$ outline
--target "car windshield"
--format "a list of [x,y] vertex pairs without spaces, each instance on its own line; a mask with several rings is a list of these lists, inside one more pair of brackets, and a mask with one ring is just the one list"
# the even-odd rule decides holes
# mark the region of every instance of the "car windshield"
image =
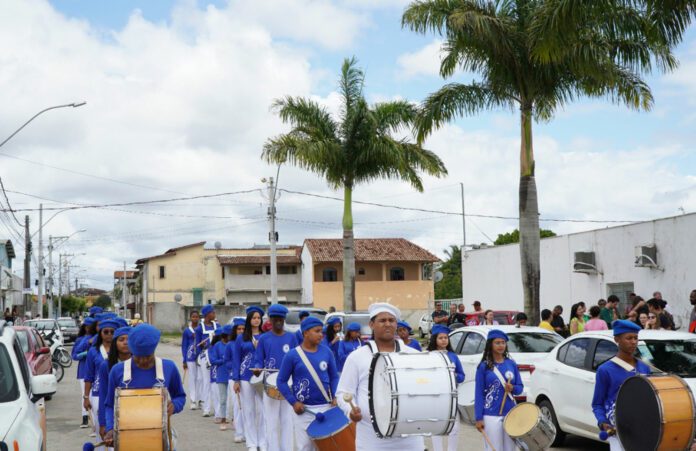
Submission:
[[14,401],[19,398],[19,390],[12,363],[7,350],[3,344],[0,344],[0,403],[5,403]]
[[[285,321],[286,324],[296,325],[300,325],[299,316],[300,311],[290,311],[287,315]],[[310,311],[310,316],[317,318],[323,322],[326,314],[320,312]]]
[[521,332],[517,333],[509,333],[508,351],[512,353],[549,353],[557,344],[563,340],[559,335],[550,333],[532,332]]
[[638,348],[642,358],[661,370],[668,373],[675,374],[681,377],[691,378],[696,377],[696,340],[646,340],[640,343]]
[[59,325],[62,327],[76,327],[75,321],[71,319],[60,319],[62,320],[58,320]]
[[26,330],[16,330],[16,333],[20,343],[23,352],[27,353],[29,351],[28,334]]

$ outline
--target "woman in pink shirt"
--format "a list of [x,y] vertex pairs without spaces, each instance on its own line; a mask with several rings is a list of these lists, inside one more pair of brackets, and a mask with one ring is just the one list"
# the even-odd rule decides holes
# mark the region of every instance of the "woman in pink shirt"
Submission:
[[586,322],[584,328],[585,331],[607,330],[608,328],[606,323],[603,319],[599,318],[600,310],[599,306],[592,306],[589,311],[591,319]]

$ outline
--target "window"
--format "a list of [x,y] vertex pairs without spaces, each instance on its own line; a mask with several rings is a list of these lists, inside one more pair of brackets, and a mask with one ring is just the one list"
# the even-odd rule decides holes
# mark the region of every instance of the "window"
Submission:
[[30,391],[30,372],[25,356],[16,340],[15,342],[14,348],[15,355],[21,370],[23,380],[25,388],[28,394]]
[[19,390],[12,362],[5,346],[0,343],[0,374],[4,375],[0,379],[0,403],[12,402],[19,398]]
[[358,275],[365,275],[366,273],[366,272],[364,267],[360,267],[358,270]]
[[616,344],[607,340],[600,340],[597,344],[593,360],[592,369],[595,370],[603,363],[612,358],[617,353],[618,349]]
[[480,353],[483,349],[483,345],[485,341],[482,335],[472,332],[468,334],[465,340],[460,353],[462,355],[474,355]]
[[462,340],[465,336],[465,333],[461,332],[457,332],[455,333],[454,333],[449,336],[450,344],[455,353],[456,352]]
[[30,349],[29,344],[29,338],[27,333],[23,330],[19,330],[15,332],[19,340],[22,351],[25,353],[29,352]]
[[390,270],[390,281],[401,281],[405,280],[405,278],[404,269],[400,267],[392,267]]
[[327,268],[323,270],[322,277],[322,281],[325,282],[336,282],[337,280],[337,270],[334,268]]
[[284,275],[297,274],[297,266],[291,265],[285,265],[281,266],[278,266],[278,274],[280,275]]
[[562,361],[567,365],[578,368],[584,369],[586,356],[590,341],[589,337],[573,340],[564,346],[559,353],[559,358],[563,355]]
[[562,339],[559,335],[534,332],[532,333],[510,333],[509,336],[508,348],[509,352],[520,353],[549,353]]
[[165,266],[159,266],[159,278],[161,279],[165,278]]

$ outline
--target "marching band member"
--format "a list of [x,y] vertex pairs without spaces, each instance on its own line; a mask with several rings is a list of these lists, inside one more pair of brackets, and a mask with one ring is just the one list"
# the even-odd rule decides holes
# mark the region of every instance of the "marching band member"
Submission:
[[[207,304],[201,310],[204,320],[195,330],[195,335],[196,345],[198,349],[199,357],[198,359],[201,384],[200,385],[200,398],[203,402],[203,417],[207,417],[211,416],[213,407],[211,396],[212,386],[209,371],[210,366],[207,357],[207,352],[214,337],[214,333],[220,325],[215,321],[216,315],[213,305]],[[204,358],[199,356],[205,352]]]
[[618,320],[613,322],[612,327],[614,339],[618,347],[618,353],[612,358],[599,366],[596,372],[596,380],[592,402],[592,409],[601,431],[609,433],[608,441],[611,451],[623,451],[620,441],[614,434],[615,422],[615,405],[618,392],[620,387],[627,378],[640,374],[649,375],[651,370],[643,361],[634,358],[638,342],[638,334],[641,329],[637,324],[627,320]]
[[95,430],[89,436],[97,436],[99,422],[98,420],[99,392],[100,384],[109,382],[100,380],[98,370],[101,363],[107,359],[109,350],[112,344],[114,331],[119,327],[119,323],[112,319],[99,320],[97,338],[94,344],[89,350],[86,359],[85,386],[83,394],[83,404],[86,410],[91,410],[92,419]]
[[[310,316],[309,312],[305,310],[301,310],[298,315],[300,323],[306,318]],[[302,343],[303,337],[303,336],[301,328],[299,328],[295,333],[296,338],[298,345]]]
[[244,332],[236,338],[233,359],[233,376],[235,393],[240,393],[242,401],[242,409],[246,446],[251,450],[255,451],[257,447],[265,450],[267,444],[264,425],[262,397],[249,382],[252,375],[251,367],[258,341],[261,334],[261,323],[264,312],[259,306],[251,306],[246,309],[247,315]]
[[[369,378],[369,369],[374,353],[379,352],[397,352],[416,353],[413,349],[404,345],[396,337],[396,330],[397,322],[400,318],[400,310],[395,306],[385,303],[375,303],[369,306],[370,324],[375,340],[368,341],[366,345],[352,352],[347,358],[338,384],[336,398],[340,407],[349,417],[352,421],[357,422],[356,435],[356,451],[388,450],[411,451],[421,451],[425,448],[423,438],[418,436],[402,437],[380,438],[376,435],[370,419],[368,390]],[[342,399],[345,393],[351,394],[358,403],[355,410]]]
[[[84,394],[84,379],[86,371],[86,357],[91,344],[90,340],[95,335],[95,319],[92,317],[87,317],[84,320],[80,328],[80,334],[74,343],[71,355],[72,359],[78,362],[77,373],[77,378],[80,385],[80,392]],[[82,422],[79,428],[88,428],[88,418],[89,412],[85,409],[83,400],[81,399]]]
[[[397,324],[397,333],[399,337],[404,343],[405,345],[410,347],[420,352],[422,349],[418,341],[410,338],[411,333],[412,329],[409,324],[405,321],[399,321]],[[431,332],[431,339],[432,337],[432,330]]]
[[103,312],[103,308],[98,306],[94,306],[89,309],[89,316],[93,318],[96,318],[96,315],[104,313]]
[[[455,379],[457,384],[463,383],[465,378],[463,368],[459,359],[452,349],[449,339],[450,328],[442,325],[436,325],[432,327],[430,340],[427,351],[437,351],[446,353],[450,361],[454,364],[455,370]],[[459,420],[455,417],[454,425],[448,437],[448,451],[456,451],[459,431]],[[441,436],[433,436],[432,439],[434,451],[442,451],[444,448],[444,438]]]
[[[257,377],[261,372],[259,368],[267,370],[278,369],[287,353],[293,348],[297,346],[295,335],[284,331],[285,319],[289,310],[284,306],[279,304],[272,304],[268,310],[268,316],[272,325],[271,331],[265,333],[258,339],[252,371]],[[264,392],[263,399],[263,412],[268,449],[272,451],[292,451],[292,411],[290,406],[282,400],[273,399]]]
[[339,359],[338,354],[338,350],[339,344],[342,338],[342,326],[341,317],[335,316],[328,320],[326,327],[326,334],[322,343],[330,349],[334,355],[334,358],[337,362]]
[[189,373],[188,386],[189,397],[191,402],[190,409],[194,410],[198,409],[201,401],[201,394],[199,390],[201,383],[201,376],[199,373],[200,368],[197,364],[199,349],[196,345],[196,336],[195,332],[199,324],[200,316],[198,311],[192,310],[190,314],[190,324],[184,330],[182,336],[182,345],[181,345],[183,361],[183,369]]
[[184,390],[177,366],[172,360],[155,358],[155,351],[160,338],[159,330],[148,324],[144,323],[132,328],[128,335],[128,344],[132,355],[131,359],[118,363],[111,369],[109,376],[107,397],[105,402],[106,418],[106,432],[104,440],[108,446],[113,446],[114,437],[114,417],[115,395],[117,387],[134,389],[149,388],[161,385],[167,389],[170,399],[167,406],[167,414],[171,415],[182,411],[186,403],[186,394]]
[[339,342],[338,353],[338,362],[337,360],[338,371],[341,372],[349,354],[363,345],[360,334],[361,328],[360,323],[354,322],[347,325],[346,332],[344,339]]
[[131,329],[129,326],[123,326],[115,330],[113,337],[112,345],[109,350],[107,360],[103,361],[99,368],[99,380],[104,382],[99,384],[99,407],[98,411],[99,429],[100,436],[103,440],[106,430],[106,422],[105,403],[108,391],[108,379],[110,370],[116,363],[130,359],[131,355],[128,345],[128,334]]
[[[321,344],[323,336],[323,324],[318,318],[308,317],[302,321],[300,330],[304,336],[302,344],[290,350],[286,355],[281,364],[277,382],[278,388],[294,411],[293,417],[296,451],[314,451],[315,448],[306,430],[309,425],[315,417],[305,412],[305,407],[310,407],[313,412],[323,412],[336,405],[336,400],[331,398],[331,394],[336,392],[338,381],[337,367],[332,352]],[[287,383],[292,376],[292,387]]]
[[233,421],[235,434],[234,443],[240,443],[244,441],[244,425],[240,402],[240,395],[234,392],[233,369],[234,353],[234,349],[237,337],[242,335],[244,331],[245,320],[241,318],[234,318],[232,326],[232,330],[227,344],[225,350],[225,361],[227,366],[228,378],[228,407],[231,403],[233,411]]
[[216,330],[216,335],[210,349],[211,373],[214,383],[214,387],[217,392],[215,398],[215,423],[220,425],[220,430],[223,431],[227,430],[227,392],[229,376],[224,359],[225,349],[230,335],[232,331],[232,325],[226,325]]
[[[498,451],[513,451],[517,449],[515,443],[505,431],[503,427],[504,416],[516,405],[513,396],[521,394],[523,389],[523,383],[516,363],[509,358],[507,345],[508,337],[502,330],[493,329],[489,331],[482,359],[476,371],[475,388],[475,411],[476,427],[479,432],[485,432],[494,449]],[[491,449],[486,441],[483,446],[486,451]]]

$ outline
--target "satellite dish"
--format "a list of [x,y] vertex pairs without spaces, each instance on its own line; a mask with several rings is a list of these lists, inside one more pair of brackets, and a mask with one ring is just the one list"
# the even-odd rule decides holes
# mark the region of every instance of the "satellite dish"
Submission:
[[181,294],[177,293],[178,294],[175,294],[174,298],[175,302],[180,303],[182,301],[182,297]]
[[222,243],[220,241],[216,241],[214,244],[215,249],[220,250],[222,247]]
[[434,282],[436,283],[441,281],[444,277],[443,273],[440,271],[436,271],[434,274]]

